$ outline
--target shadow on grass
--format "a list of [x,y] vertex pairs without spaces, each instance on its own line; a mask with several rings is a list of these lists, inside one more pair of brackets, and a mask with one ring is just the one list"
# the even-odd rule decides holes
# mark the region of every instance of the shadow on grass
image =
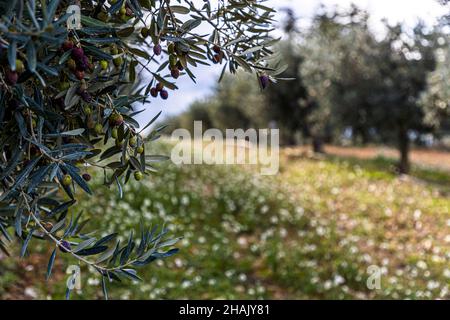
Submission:
[[[333,162],[340,163],[345,162],[351,165],[360,167],[373,172],[381,172],[389,174],[393,176],[397,174],[397,167],[396,169],[397,161],[394,159],[382,156],[378,156],[372,159],[363,159],[347,156],[326,155],[327,159]],[[440,188],[444,193],[450,193],[450,172],[443,170],[413,164],[409,176],[417,179],[421,181]]]

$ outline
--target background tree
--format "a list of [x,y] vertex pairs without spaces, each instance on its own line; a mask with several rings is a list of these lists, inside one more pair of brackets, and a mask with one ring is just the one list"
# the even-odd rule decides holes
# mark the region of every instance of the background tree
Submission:
[[410,144],[410,135],[413,131],[418,134],[432,131],[432,127],[426,122],[427,111],[433,110],[432,105],[426,108],[420,102],[420,97],[427,89],[427,76],[436,68],[435,47],[435,34],[426,32],[423,25],[419,24],[408,37],[400,25],[389,27],[387,36],[380,43],[380,51],[377,57],[376,64],[379,71],[379,77],[380,81],[375,84],[378,95],[377,107],[374,111],[374,120],[381,135],[390,138],[394,131],[396,136],[394,140],[397,144],[400,155],[400,159],[398,167],[400,173],[408,173],[410,168],[409,158]]
[[180,126],[176,126],[171,120],[165,122],[169,125],[175,129],[181,127],[189,130],[193,135],[194,131],[194,121],[202,121],[203,125],[205,129],[212,128],[214,127],[214,120],[210,114],[210,103],[206,101],[198,101],[189,106],[188,111],[184,113],[182,117],[174,117],[178,122]]
[[187,110],[179,115],[167,118],[163,122],[176,130],[177,124],[193,133],[194,129],[194,121],[202,121],[203,129],[216,128],[224,131],[230,128],[266,128],[269,121],[263,111],[264,97],[257,82],[253,80],[253,76],[247,73],[240,72],[235,76],[224,76],[221,82],[216,85],[211,95],[202,100],[199,100],[192,103]]
[[339,45],[345,26],[338,20],[339,16],[336,12],[321,12],[313,18],[312,25],[303,35],[301,50],[306,58],[299,71],[299,76],[304,81],[310,101],[311,100],[315,102],[315,106],[308,118],[308,125],[313,141],[313,148],[315,152],[323,152],[323,145],[324,141],[330,141],[335,134],[332,131],[339,127],[337,108],[334,98],[338,93],[336,83],[339,73],[340,59],[342,56]]
[[266,119],[260,108],[264,103],[264,97],[261,93],[259,86],[251,78],[248,74],[241,73],[236,77],[225,77],[221,83],[216,88],[210,100],[213,107],[209,110],[214,122],[214,126],[222,130],[229,128],[244,128],[242,129],[267,127]]
[[278,70],[279,78],[287,81],[279,81],[276,86],[269,86],[262,96],[260,88],[252,79],[250,75],[242,72],[236,77],[225,76],[207,99],[194,102],[187,111],[183,112],[180,116],[167,119],[166,123],[171,125],[177,123],[186,129],[193,130],[193,121],[202,119],[204,127],[220,129],[224,131],[228,128],[258,128],[277,127],[280,131],[282,144],[291,145],[298,143],[298,135],[309,137],[309,131],[307,117],[315,104],[309,100],[306,90],[298,73],[303,59],[298,41],[298,31],[295,26],[297,21],[292,10],[287,10],[287,18],[284,22],[283,28],[288,38],[279,43],[276,48],[277,55],[283,63]]
[[[294,145],[299,142],[298,137],[302,136],[307,139],[311,134],[310,124],[308,118],[315,105],[315,101],[309,95],[302,76],[299,73],[306,56],[300,45],[300,35],[297,26],[297,18],[292,10],[286,9],[286,18],[283,24],[283,30],[286,37],[279,45],[277,52],[281,55],[283,60],[288,67],[280,76],[291,81],[280,82],[276,87],[269,87],[265,95],[267,99],[263,107],[266,118],[266,126],[270,121],[275,121],[276,125],[280,130],[282,143],[288,145]],[[322,151],[319,145],[315,151]]]
[[355,7],[354,9],[339,18],[347,20],[342,26],[341,34],[336,39],[336,54],[337,56],[335,68],[336,72],[335,76],[331,79],[334,89],[330,91],[331,95],[326,95],[325,98],[331,98],[330,103],[334,105],[333,117],[337,118],[341,128],[351,128],[352,136],[355,143],[361,142],[365,144],[372,140],[371,131],[373,127],[372,118],[373,110],[376,106],[376,93],[373,82],[377,75],[377,67],[375,63],[378,52],[377,48],[378,44],[368,25],[368,12],[362,11]]
[[[279,70],[281,78],[291,78],[296,80],[283,82],[266,90],[264,102],[255,98],[255,85],[248,81],[229,80],[225,77],[225,86],[218,89],[205,101],[201,103],[203,112],[207,113],[211,123],[220,129],[252,126],[258,128],[276,125],[281,130],[281,139],[284,144],[295,144],[299,142],[298,137],[311,138],[314,152],[323,152],[323,143],[328,142],[340,142],[342,137],[352,138],[355,144],[377,142],[396,146],[400,155],[399,172],[407,173],[409,169],[409,149],[414,139],[418,144],[427,133],[437,135],[439,128],[445,128],[448,118],[445,76],[446,72],[444,48],[446,43],[442,28],[429,29],[419,23],[413,30],[400,25],[393,26],[385,25],[385,33],[376,37],[369,25],[369,13],[354,6],[347,10],[322,10],[314,17],[310,26],[302,31],[297,30],[295,16],[289,10],[284,25],[286,37],[279,45],[278,53],[289,67]],[[437,71],[433,72],[436,66],[436,55],[440,56],[441,62]]]
[[436,53],[437,61],[437,66],[435,71],[428,75],[428,83],[429,89],[423,94],[421,102],[425,110],[425,123],[434,130],[436,137],[439,138],[450,132],[450,88],[447,83],[447,80],[450,76],[450,66],[448,62],[450,58],[450,51],[445,37],[439,37],[438,40],[443,48],[438,49]]
[[[107,282],[124,278],[138,280],[136,268],[175,254],[177,249],[164,250],[173,246],[178,239],[163,240],[168,229],[148,228],[142,223],[137,238],[131,232],[126,241],[119,241],[116,233],[102,236],[85,230],[89,219],[68,212],[82,191],[93,194],[89,184],[92,168],[99,168],[104,174],[104,184],[108,187],[117,186],[118,193],[122,194],[123,186],[132,176],[137,180],[141,180],[152,171],[153,156],[146,154],[146,141],[155,139],[163,128],[156,128],[147,138],[140,134],[158,118],[151,119],[142,129],[133,118],[139,112],[133,109],[134,102],[147,103],[150,96],[167,100],[170,90],[177,90],[176,79],[185,75],[195,81],[194,69],[199,64],[224,64],[224,71],[235,73],[240,67],[256,75],[260,83],[266,85],[275,79],[275,71],[265,59],[273,53],[269,48],[273,41],[269,34],[273,10],[263,5],[263,1],[219,1],[218,6],[212,7],[210,1],[204,1],[198,6],[191,1],[147,0],[74,1],[81,11],[81,25],[67,30],[66,23],[74,20],[73,12],[65,12],[72,1],[56,0],[14,0],[0,3],[0,120],[2,127],[0,134],[0,249],[7,253],[7,243],[17,240],[21,245],[21,256],[25,255],[30,242],[36,239],[46,240],[53,249],[47,268],[47,279],[50,275],[58,252],[68,254],[79,261],[91,266],[102,275],[102,285],[107,298],[106,286]],[[208,26],[210,34],[197,34],[196,29],[202,25]],[[149,83],[142,84],[136,81],[144,75],[150,78]]]
[[352,128],[353,137],[361,136],[363,144],[377,137],[388,143],[396,143],[400,154],[399,172],[406,174],[409,170],[410,135],[431,132],[432,128],[426,119],[428,114],[433,118],[433,105],[424,106],[420,101],[420,97],[427,89],[427,76],[435,69],[436,32],[427,32],[423,25],[419,24],[409,32],[400,25],[394,26],[386,26],[387,35],[378,42],[367,26],[368,14],[355,8],[346,13],[319,14],[305,39],[305,51],[309,57],[301,71],[311,96],[316,97],[319,106],[312,118],[317,119],[316,129],[324,135],[327,128],[340,132],[345,128]]

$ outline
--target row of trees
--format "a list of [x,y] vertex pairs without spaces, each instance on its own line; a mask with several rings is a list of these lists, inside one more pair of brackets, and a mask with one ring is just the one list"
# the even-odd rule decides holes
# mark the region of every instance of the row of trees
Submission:
[[345,133],[351,132],[351,138],[358,143],[378,142],[396,144],[401,157],[398,168],[401,173],[407,173],[409,169],[408,155],[412,139],[420,140],[423,135],[428,133],[439,136],[439,129],[447,126],[450,113],[449,87],[447,81],[450,72],[448,64],[449,49],[445,33],[437,26],[431,29],[420,23],[411,30],[401,25],[390,26],[386,22],[385,35],[381,38],[377,37],[368,26],[369,14],[355,7],[345,12],[321,12],[315,16],[310,27],[305,31],[297,30],[295,17],[292,11],[287,11],[287,19],[284,24],[286,39],[279,45],[279,52],[289,67],[281,76],[285,78],[295,78],[295,81],[281,82],[274,86],[270,86],[263,96],[258,95],[258,87],[251,83],[245,74],[238,79],[226,79],[207,100],[194,103],[185,114],[169,120],[172,124],[189,128],[193,120],[203,120],[206,126],[221,128],[243,128],[276,126],[280,129],[283,143],[290,145],[297,143],[300,138],[311,139],[315,152],[323,152],[323,142],[335,141]]

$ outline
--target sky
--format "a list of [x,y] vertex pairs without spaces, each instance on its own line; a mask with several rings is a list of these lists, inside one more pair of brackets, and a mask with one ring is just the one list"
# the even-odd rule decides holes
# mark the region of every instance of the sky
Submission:
[[[264,5],[271,6],[278,10],[289,7],[294,9],[301,25],[307,25],[309,20],[317,10],[321,3],[330,8],[337,6],[341,8],[348,8],[352,3],[363,9],[368,10],[371,15],[370,25],[376,33],[383,33],[381,20],[385,18],[389,23],[393,24],[399,22],[403,22],[411,26],[415,24],[419,18],[428,24],[433,24],[437,18],[449,12],[449,9],[442,6],[435,0],[268,0]],[[179,90],[169,92],[170,96],[168,100],[155,99],[149,104],[143,107],[147,110],[138,116],[137,120],[144,124],[160,111],[163,111],[163,116],[173,115],[182,112],[194,101],[207,97],[212,91],[217,82],[221,70],[221,66],[201,67],[193,70],[197,78],[197,84],[193,83],[187,76],[180,77],[177,82]],[[282,15],[278,14],[276,19],[280,19]],[[194,2],[199,1],[203,0],[194,0]]]

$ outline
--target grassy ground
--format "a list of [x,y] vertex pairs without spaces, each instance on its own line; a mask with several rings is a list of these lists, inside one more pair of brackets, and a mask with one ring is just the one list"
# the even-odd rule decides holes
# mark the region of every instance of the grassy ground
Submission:
[[[263,177],[256,174],[251,169],[233,166],[184,166],[179,168],[169,163],[162,165],[159,173],[151,177],[143,184],[133,182],[125,188],[125,200],[119,200],[115,192],[100,187],[95,196],[83,203],[79,210],[86,210],[99,227],[126,232],[136,225],[142,217],[154,223],[166,223],[175,235],[185,237],[179,245],[181,252],[173,258],[157,263],[141,271],[144,283],[112,286],[109,293],[112,298],[152,299],[169,298],[213,299],[218,298],[329,298],[333,299],[358,298],[450,298],[450,198],[448,192],[450,185],[450,172],[415,168],[411,177],[397,177],[390,168],[391,160],[378,158],[366,160],[338,157],[311,158],[290,150],[283,152],[280,175],[273,177]],[[48,298],[62,298],[64,290],[64,269],[70,261],[60,261],[55,270],[56,280],[43,285],[46,257],[37,253],[26,260],[0,263],[0,297],[13,298],[26,291],[29,297]],[[73,299],[83,299],[101,297],[98,278],[87,270],[82,270],[83,289]],[[382,273],[380,290],[368,290],[366,283],[368,277],[367,268],[372,265],[379,266]],[[42,247],[37,251],[46,253],[46,248]]]

